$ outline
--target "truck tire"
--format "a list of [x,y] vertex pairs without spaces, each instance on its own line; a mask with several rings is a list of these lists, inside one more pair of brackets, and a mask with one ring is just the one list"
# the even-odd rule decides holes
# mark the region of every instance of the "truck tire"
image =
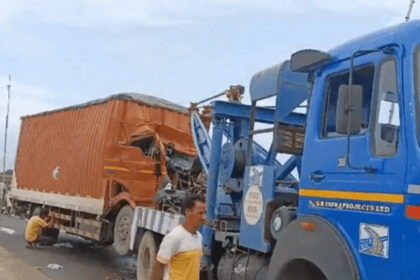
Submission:
[[150,231],[146,231],[141,238],[138,250],[137,261],[137,280],[149,280],[149,275],[154,264],[156,258],[157,250],[157,245],[152,233]]
[[130,205],[124,205],[120,210],[115,221],[114,228],[114,246],[115,250],[119,255],[123,256],[129,254],[130,237],[130,233],[132,220],[134,212]]

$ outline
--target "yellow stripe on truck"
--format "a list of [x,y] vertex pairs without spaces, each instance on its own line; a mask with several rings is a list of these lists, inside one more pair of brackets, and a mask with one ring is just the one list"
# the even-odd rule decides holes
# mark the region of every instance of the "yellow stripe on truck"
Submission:
[[375,193],[353,192],[338,191],[322,190],[318,190],[300,189],[299,195],[303,197],[312,197],[332,199],[354,200],[359,201],[383,202],[400,204],[404,204],[404,195],[393,194],[381,193]]
[[106,166],[103,168],[107,170],[120,171],[127,171],[125,172],[129,171],[128,169],[114,166]]
[[140,170],[136,172],[140,173],[149,174],[154,174],[154,171],[146,170]]
[[[113,166],[105,166],[104,169],[109,170],[116,171],[120,171],[129,172],[130,170],[126,168],[124,168]],[[152,174],[155,172],[148,170],[138,170],[135,172],[140,173],[148,174]]]

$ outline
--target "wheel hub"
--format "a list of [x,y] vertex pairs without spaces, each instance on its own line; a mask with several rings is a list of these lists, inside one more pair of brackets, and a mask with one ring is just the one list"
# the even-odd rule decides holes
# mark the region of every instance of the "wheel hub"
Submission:
[[125,241],[128,237],[130,229],[130,219],[128,216],[124,216],[120,221],[117,228],[118,236],[118,237],[121,241]]

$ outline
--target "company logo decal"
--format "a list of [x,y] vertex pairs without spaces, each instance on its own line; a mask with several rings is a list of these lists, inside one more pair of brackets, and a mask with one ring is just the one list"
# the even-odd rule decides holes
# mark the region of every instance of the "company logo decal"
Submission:
[[389,239],[389,228],[386,226],[377,225],[361,223],[360,225],[359,246],[359,252],[366,254],[380,257],[384,258],[388,258],[390,240]]
[[391,213],[391,206],[387,205],[378,205],[362,203],[342,202],[338,201],[316,200],[310,200],[309,203],[311,207],[332,209],[345,210],[376,213],[389,214]]

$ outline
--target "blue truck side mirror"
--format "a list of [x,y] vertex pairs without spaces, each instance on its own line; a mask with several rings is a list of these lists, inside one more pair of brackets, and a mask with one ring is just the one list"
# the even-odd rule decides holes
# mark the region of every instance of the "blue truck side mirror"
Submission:
[[357,134],[360,132],[362,123],[363,89],[361,85],[344,85],[344,84],[339,87],[338,99],[337,101],[336,128],[337,132],[341,134]]

